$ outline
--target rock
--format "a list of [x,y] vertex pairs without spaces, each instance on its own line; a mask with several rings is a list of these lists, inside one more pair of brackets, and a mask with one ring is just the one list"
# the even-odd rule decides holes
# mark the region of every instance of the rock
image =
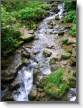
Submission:
[[48,23],[50,29],[53,29],[53,22],[51,21],[49,22]]
[[27,58],[23,57],[22,57],[21,61],[22,59],[22,64],[27,64],[29,61]]
[[55,18],[55,20],[60,20],[59,16],[58,14]]
[[23,41],[27,41],[28,42],[33,40],[34,38],[34,36],[29,34],[21,36],[21,38]]
[[28,33],[30,34],[34,34],[34,31],[33,30],[29,30]]
[[72,44],[76,44],[76,39],[71,37],[67,38],[69,37],[65,37],[65,39],[64,37],[62,41],[64,45],[65,44],[68,45]]
[[76,58],[72,57],[71,58],[69,62],[71,66],[76,66]]
[[66,23],[65,25],[65,29],[70,29],[72,27],[72,23]]
[[72,46],[70,45],[64,45],[64,50],[65,48],[66,52],[72,53]]
[[43,52],[43,55],[46,57],[50,57],[52,54],[52,52],[47,49],[46,48]]
[[14,101],[13,98],[11,91],[6,91],[6,94],[0,99],[3,101]]
[[56,57],[51,58],[49,63],[52,64],[56,64],[56,61],[58,61],[62,58],[60,56],[56,56]]
[[23,56],[21,57],[30,58],[30,53],[28,51],[22,50],[21,55]]
[[28,42],[33,40],[34,38],[33,31],[30,31],[25,28],[20,28],[19,30],[21,33],[21,38],[20,36],[21,40],[25,41],[29,41]]
[[64,35],[64,31],[59,31],[58,34],[60,36]]
[[65,51],[62,53],[62,59],[69,59],[71,56],[71,54]]
[[2,82],[6,82],[4,83],[10,82],[11,83],[17,75],[17,69],[21,64],[21,54],[17,52],[16,52],[14,56],[13,54],[11,61],[10,60],[10,65],[5,69],[3,69],[1,75],[2,73]]
[[76,44],[76,38],[72,38],[72,37],[68,39],[68,43],[71,44]]
[[37,88],[34,86],[33,86],[31,91],[29,95],[29,99],[31,100],[35,100],[37,96]]
[[77,98],[76,95],[77,94],[76,91],[77,91],[76,88],[70,88],[70,89],[68,93],[68,100],[71,102],[75,102]]
[[75,57],[76,59],[76,49],[74,47],[72,50],[72,57]]

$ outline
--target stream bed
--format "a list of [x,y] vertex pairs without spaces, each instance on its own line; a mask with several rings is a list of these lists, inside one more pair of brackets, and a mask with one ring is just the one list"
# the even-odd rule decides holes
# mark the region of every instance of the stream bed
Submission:
[[[12,94],[14,101],[23,101],[27,102],[29,101],[29,97],[28,96],[30,93],[32,89],[34,81],[33,78],[34,80],[33,76],[34,70],[38,65],[39,67],[39,71],[41,75],[41,78],[43,78],[43,77],[48,75],[52,73],[51,65],[50,65],[49,61],[53,58],[60,58],[63,51],[63,50],[60,44],[58,35],[59,31],[61,33],[67,31],[63,28],[65,27],[61,27],[57,24],[56,23],[54,27],[50,26],[49,27],[49,23],[53,22],[56,18],[56,22],[58,20],[62,21],[64,14],[64,4],[59,4],[57,8],[58,8],[59,12],[56,14],[51,15],[44,19],[40,24],[36,32],[35,33],[35,39],[32,44],[32,47],[30,48],[25,48],[25,49],[30,55],[29,64],[27,61],[27,64],[22,65],[20,69],[18,69],[17,73],[18,73],[14,81],[16,83],[14,84],[18,86],[18,89],[12,91],[14,92]],[[76,88],[71,88],[69,92],[68,99],[69,97],[69,101],[75,101],[76,99]]]

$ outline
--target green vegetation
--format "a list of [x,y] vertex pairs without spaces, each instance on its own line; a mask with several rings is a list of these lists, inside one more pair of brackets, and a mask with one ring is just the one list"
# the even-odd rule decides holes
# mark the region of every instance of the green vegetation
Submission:
[[71,22],[76,23],[76,11],[74,10],[72,10],[68,12],[67,15],[66,17],[65,15],[64,21],[67,22]]
[[76,37],[76,24],[73,24],[69,32],[70,35]]
[[64,0],[65,8],[67,11],[76,10],[76,0]]
[[63,68],[60,68],[58,69],[54,72],[45,78],[44,78],[42,82],[42,86],[44,90],[48,95],[52,97],[59,98],[65,93],[66,93],[66,92],[69,88],[69,83],[65,80],[64,79],[64,72],[65,72]]
[[64,0],[66,11],[67,9],[67,14],[64,19],[64,22],[67,23],[72,23],[72,26],[70,30],[69,29],[69,34],[72,36],[76,36],[76,1],[74,0],[70,1],[68,0]]
[[46,15],[47,17],[48,13],[49,5],[46,3],[39,0],[20,0],[22,1],[18,0],[6,0],[2,2],[1,9],[1,26],[2,24],[1,33],[2,37],[1,38],[1,43],[2,55],[6,55],[5,56],[11,52],[15,49],[19,47],[23,42],[20,38],[21,34],[19,31],[19,28],[23,26],[25,26],[31,29],[36,29],[37,25],[41,19],[43,19]]

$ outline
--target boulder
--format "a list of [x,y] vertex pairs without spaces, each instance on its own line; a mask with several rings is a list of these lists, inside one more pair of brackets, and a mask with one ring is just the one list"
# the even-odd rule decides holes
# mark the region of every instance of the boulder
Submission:
[[43,55],[46,57],[50,57],[52,54],[52,52],[48,49],[46,49],[43,51]]
[[64,35],[64,31],[62,30],[61,29],[58,33],[59,37],[60,36]]
[[60,20],[59,16],[58,14],[55,18],[55,20]]
[[21,40],[25,41],[29,41],[28,42],[33,40],[34,38],[34,36],[33,33],[34,35],[33,31],[29,30],[28,30],[25,28],[20,28],[19,30],[21,33],[21,38],[20,36]]
[[71,57],[71,53],[64,51],[63,51],[62,55],[62,59],[69,59]]
[[31,91],[29,95],[29,99],[31,100],[35,100],[37,96],[37,88],[34,86],[33,86]]
[[2,82],[8,83],[6,82],[10,83],[9,82],[11,83],[13,81],[17,74],[17,69],[21,64],[21,57],[20,53],[16,52],[15,55],[12,56],[11,58],[12,58],[10,62],[10,65],[5,69],[3,69],[1,74],[2,78]]

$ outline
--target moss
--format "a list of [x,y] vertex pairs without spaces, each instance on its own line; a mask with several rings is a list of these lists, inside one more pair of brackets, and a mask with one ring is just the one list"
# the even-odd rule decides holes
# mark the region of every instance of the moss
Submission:
[[72,55],[68,52],[64,51],[62,54],[62,59],[69,59],[71,56]]
[[69,85],[67,81],[64,81],[64,77],[63,79],[64,75],[64,71],[65,72],[63,68],[60,68],[58,69],[54,72],[45,78],[43,79],[42,83],[41,83],[43,88],[47,95],[48,94],[50,97],[61,98],[61,95],[62,97],[64,93],[67,93],[65,92],[69,89]]

